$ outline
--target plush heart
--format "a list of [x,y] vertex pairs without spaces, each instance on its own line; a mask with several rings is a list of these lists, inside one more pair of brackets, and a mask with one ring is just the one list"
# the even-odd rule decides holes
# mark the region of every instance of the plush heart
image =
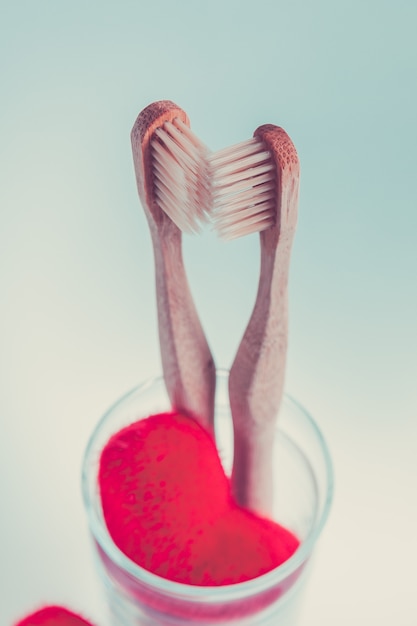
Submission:
[[273,521],[261,518],[239,507],[232,499],[229,481],[225,474],[213,439],[192,418],[178,413],[165,413],[139,420],[112,436],[102,452],[99,470],[99,484],[104,518],[110,534],[115,543],[130,559],[151,572],[174,581],[196,585],[222,585],[246,581],[274,569],[290,557],[298,547],[299,541],[292,533]]
[[62,607],[56,606],[48,606],[28,616],[16,624],[16,626],[92,626],[91,624],[82,618]]

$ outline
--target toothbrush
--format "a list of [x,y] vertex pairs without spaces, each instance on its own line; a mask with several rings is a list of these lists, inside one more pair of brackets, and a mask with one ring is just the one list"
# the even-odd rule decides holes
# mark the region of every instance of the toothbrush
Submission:
[[259,231],[261,250],[261,270],[255,306],[230,371],[229,380],[229,394],[234,433],[234,457],[231,481],[234,496],[239,504],[268,517],[272,510],[272,466],[275,423],[283,393],[288,331],[287,288],[291,248],[297,220],[299,177],[299,163],[295,147],[283,129],[272,125],[263,125],[256,130],[253,139],[212,155],[209,160],[212,173],[213,197],[213,218],[219,235],[228,239]]
[[215,365],[193,302],[185,272],[182,254],[182,230],[193,232],[198,230],[199,220],[203,219],[207,193],[206,175],[204,167],[206,149],[191,132],[187,114],[171,101],[159,101],[148,106],[139,114],[131,133],[132,150],[138,191],[149,224],[154,252],[158,321],[162,364],[165,383],[173,407],[191,414],[209,432],[214,436]]

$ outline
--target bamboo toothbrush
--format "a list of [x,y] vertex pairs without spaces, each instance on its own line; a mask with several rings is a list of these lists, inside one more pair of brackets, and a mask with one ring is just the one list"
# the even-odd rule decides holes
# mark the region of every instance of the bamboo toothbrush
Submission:
[[263,125],[256,130],[253,139],[212,155],[209,160],[213,187],[213,216],[219,235],[229,239],[260,230],[261,260],[260,277],[255,305],[229,374],[229,393],[234,432],[234,457],[232,475],[232,489],[238,503],[261,514],[270,515],[272,507],[272,456],[275,424],[283,393],[288,331],[287,288],[291,248],[297,220],[299,176],[299,164],[295,147],[283,129],[272,125]]
[[162,363],[165,382],[172,405],[193,415],[213,435],[215,380],[215,369],[214,362],[193,302],[186,276],[182,255],[182,237],[181,230],[194,231],[198,229],[198,220],[202,218],[207,201],[207,188],[205,167],[206,159],[206,149],[191,132],[187,114],[170,101],[160,101],[150,105],[139,114],[131,133],[132,148],[138,191],[150,228],[154,253],[158,319]]

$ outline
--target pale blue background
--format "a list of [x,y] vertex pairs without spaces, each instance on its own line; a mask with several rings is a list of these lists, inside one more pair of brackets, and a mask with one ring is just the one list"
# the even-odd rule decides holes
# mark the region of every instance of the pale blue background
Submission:
[[[293,252],[290,295],[291,319],[287,387],[315,415],[329,441],[335,459],[337,497],[322,540],[305,602],[302,626],[416,625],[415,587],[417,504],[417,402],[416,398],[417,350],[417,194],[416,187],[417,93],[416,3],[412,0],[258,1],[102,2],[2,1],[0,18],[0,212],[0,423],[0,626],[10,626],[13,620],[44,602],[66,603],[105,626],[101,599],[92,566],[86,522],[80,497],[79,472],[83,449],[94,424],[109,404],[139,381],[160,371],[154,297],[152,252],[147,224],[137,197],[128,135],[138,112],[154,99],[171,98],[189,113],[193,129],[213,150],[248,138],[259,124],[270,122],[284,126],[298,148],[302,169],[299,228]],[[191,286],[218,365],[229,366],[254,302],[259,267],[257,236],[222,245],[208,232],[200,239],[185,238],[185,251]]]

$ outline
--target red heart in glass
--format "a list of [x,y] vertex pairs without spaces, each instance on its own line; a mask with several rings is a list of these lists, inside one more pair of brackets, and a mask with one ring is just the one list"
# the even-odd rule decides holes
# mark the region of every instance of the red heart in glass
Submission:
[[99,484],[105,521],[112,539],[122,552],[140,566],[162,577],[178,582],[195,585],[224,585],[250,580],[279,566],[293,554],[300,543],[292,533],[273,521],[262,518],[238,506],[232,498],[229,480],[224,471],[214,441],[196,421],[179,413],[170,413],[152,416],[134,423],[112,436],[102,452],[99,471]]

